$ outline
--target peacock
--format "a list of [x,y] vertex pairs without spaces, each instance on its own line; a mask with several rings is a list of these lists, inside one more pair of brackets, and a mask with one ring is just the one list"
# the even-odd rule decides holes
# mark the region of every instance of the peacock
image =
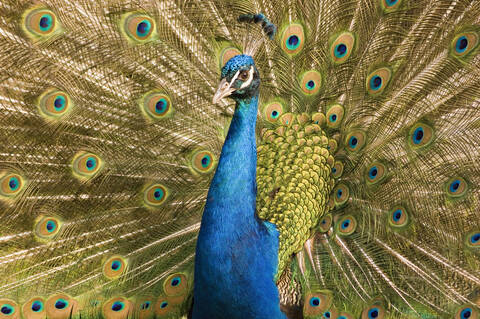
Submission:
[[0,319],[135,318],[262,318],[283,319],[480,318],[480,2],[475,0],[103,0],[1,0],[0,9]]

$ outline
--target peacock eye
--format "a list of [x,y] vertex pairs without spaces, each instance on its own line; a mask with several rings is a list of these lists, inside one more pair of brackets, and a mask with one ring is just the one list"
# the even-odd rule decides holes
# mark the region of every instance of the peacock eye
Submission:
[[249,73],[248,75],[248,71],[242,71],[239,76],[240,79],[244,81],[248,79]]

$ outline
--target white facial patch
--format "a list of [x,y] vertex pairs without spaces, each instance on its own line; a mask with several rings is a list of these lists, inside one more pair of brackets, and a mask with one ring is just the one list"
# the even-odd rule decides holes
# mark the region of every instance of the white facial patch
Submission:
[[238,70],[232,79],[229,83],[229,87],[231,87],[231,86],[235,81],[238,77],[240,73],[241,70]]
[[[254,70],[252,65],[251,68],[249,70],[249,76],[247,80],[241,86],[238,90],[240,90],[249,86],[251,83],[253,79]],[[232,79],[229,84],[229,88],[233,84],[238,77],[241,71],[242,70],[238,70]]]
[[[249,86],[251,83],[253,79],[254,70],[252,65],[249,71],[249,76],[246,82],[243,83],[239,89],[240,90],[244,88]],[[240,71],[234,76],[237,77]]]

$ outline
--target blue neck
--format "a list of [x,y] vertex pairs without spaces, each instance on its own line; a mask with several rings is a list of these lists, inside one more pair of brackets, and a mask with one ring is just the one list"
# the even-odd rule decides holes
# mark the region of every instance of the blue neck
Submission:
[[248,100],[239,100],[221,154],[215,175],[211,183],[203,216],[197,244],[195,260],[193,319],[211,318],[263,318],[267,319],[286,318],[280,313],[278,291],[274,281],[278,259],[278,232],[270,223],[268,227],[255,216],[256,202],[256,165],[257,159],[255,133],[258,99],[258,95]]
[[[222,225],[231,231],[231,225],[245,224],[259,226],[254,217],[255,213],[256,193],[256,170],[257,158],[255,132],[257,113],[258,95],[249,100],[241,100],[237,102],[235,111],[221,154],[216,172],[210,186],[205,210],[202,221],[205,226],[217,229],[218,225]],[[241,209],[231,209],[239,206],[239,201],[251,204]]]

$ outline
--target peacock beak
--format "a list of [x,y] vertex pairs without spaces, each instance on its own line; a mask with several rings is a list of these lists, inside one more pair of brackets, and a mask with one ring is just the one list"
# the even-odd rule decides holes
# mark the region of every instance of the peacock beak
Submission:
[[218,103],[221,99],[228,96],[232,94],[235,90],[234,88],[231,88],[231,83],[227,82],[227,81],[224,77],[221,81],[215,94],[213,97],[213,104],[214,104]]

